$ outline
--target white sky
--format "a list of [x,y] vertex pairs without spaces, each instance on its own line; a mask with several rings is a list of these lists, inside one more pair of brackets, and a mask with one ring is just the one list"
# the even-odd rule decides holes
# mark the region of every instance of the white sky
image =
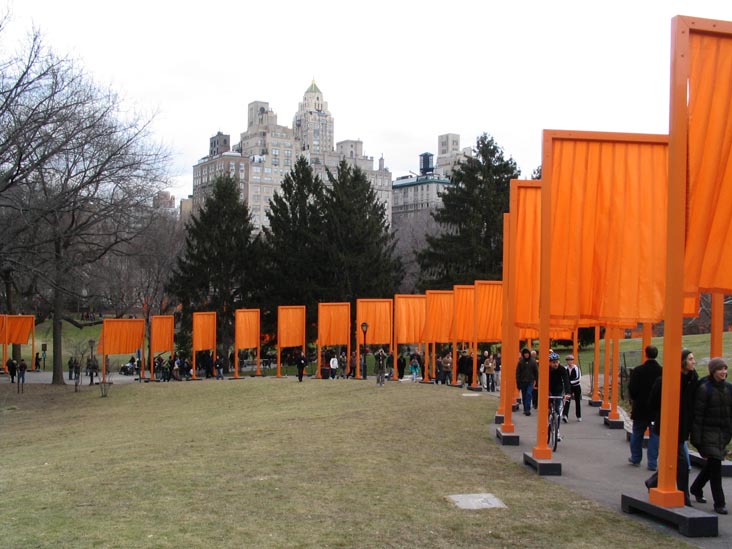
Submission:
[[208,152],[208,139],[218,131],[230,134],[235,142],[246,127],[246,107],[252,100],[268,101],[280,124],[290,126],[297,107],[314,77],[335,120],[335,140],[362,139],[365,153],[376,160],[382,156],[395,177],[418,170],[418,155],[428,151],[436,155],[438,134],[459,133],[462,147],[472,146],[481,133],[491,134],[527,177],[540,164],[542,129],[667,133],[671,18],[677,14],[732,21],[732,0],[467,0],[414,2],[373,0],[359,3],[336,0],[195,3],[163,0],[109,2],[102,0],[0,0],[0,6],[10,10],[12,19],[2,48],[15,47],[16,41],[35,24],[55,52],[76,59],[99,84],[117,89],[128,105],[145,113],[156,113],[155,136],[173,149],[172,190],[178,199],[192,193],[192,166]]

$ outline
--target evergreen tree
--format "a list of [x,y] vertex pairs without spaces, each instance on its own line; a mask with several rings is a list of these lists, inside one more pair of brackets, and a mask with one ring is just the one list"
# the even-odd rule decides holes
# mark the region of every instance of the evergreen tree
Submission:
[[305,158],[301,156],[295,164],[291,172],[285,175],[280,189],[270,201],[268,215],[269,227],[263,228],[267,276],[263,282],[266,289],[262,307],[270,313],[262,316],[265,331],[273,333],[275,329],[275,310],[278,305],[305,305],[309,327],[317,321],[317,303],[323,295],[324,270],[327,266],[324,260],[323,227],[324,215],[323,211],[324,185],[321,179],[316,176]]
[[403,270],[400,260],[394,256],[395,242],[388,225],[385,205],[379,201],[365,173],[357,167],[352,167],[345,161],[341,161],[335,175],[328,171],[330,187],[325,192],[325,228],[324,233],[327,244],[327,264],[329,269],[328,298],[334,301],[347,301],[353,303],[352,312],[355,318],[355,302],[357,298],[391,297],[396,291],[403,275]]
[[421,271],[418,286],[421,290],[432,289],[448,289],[457,284],[471,284],[478,279],[499,280],[502,276],[503,228],[503,214],[508,211],[510,180],[520,177],[520,172],[512,158],[505,159],[503,151],[491,136],[484,134],[478,138],[473,157],[465,159],[454,172],[452,178],[453,183],[442,195],[443,205],[432,215],[443,230],[438,236],[427,236],[427,245],[417,256]]
[[254,288],[258,287],[256,276],[258,272],[259,240],[253,237],[253,228],[247,204],[241,202],[237,182],[229,174],[215,178],[212,196],[207,198],[202,209],[192,217],[187,227],[184,251],[178,259],[167,288],[170,293],[178,298],[182,306],[182,330],[185,336],[190,336],[193,312],[217,311],[217,340],[226,347],[233,342],[234,328],[234,310],[252,305]]

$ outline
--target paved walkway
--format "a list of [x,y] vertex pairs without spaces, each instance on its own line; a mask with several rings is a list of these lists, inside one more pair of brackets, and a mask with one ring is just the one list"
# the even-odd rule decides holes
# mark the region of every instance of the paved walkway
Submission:
[[[37,383],[48,384],[52,383],[52,372],[47,369],[38,371],[26,371],[26,383],[31,384]],[[108,380],[113,384],[124,384],[136,382],[137,376],[127,376],[116,373],[108,374]],[[10,383],[9,375],[2,373],[0,376],[0,383]],[[68,379],[68,371],[64,370],[64,379],[67,384],[73,385],[74,381]],[[84,376],[82,371],[82,384],[89,385],[89,376]],[[95,376],[94,383],[98,384],[101,378]]]
[[[645,452],[641,467],[634,467],[627,461],[630,454],[625,429],[610,429],[604,425],[604,418],[599,415],[599,408],[589,406],[589,401],[585,400],[582,408],[583,422],[577,422],[574,416],[574,402],[571,407],[569,424],[562,423],[561,432],[563,438],[552,460],[562,463],[562,476],[545,476],[548,481],[555,482],[589,499],[596,501],[621,513],[621,494],[626,494],[647,497],[644,480],[653,473],[646,469]],[[707,548],[724,548],[732,546],[732,515],[719,516],[719,538],[688,538],[680,535],[675,527],[664,525],[642,514],[627,515],[697,546]],[[520,437],[518,446],[501,446],[504,452],[518,463],[523,464],[523,453],[531,452],[536,443],[536,412],[527,417],[520,412],[511,415],[516,428],[515,433]],[[708,484],[704,491],[709,503],[703,504],[693,503],[696,508],[713,513],[710,490]],[[732,509],[732,478],[723,479],[724,490],[730,502],[728,506]],[[490,436],[495,439],[498,425],[492,425],[489,430]],[[690,483],[695,478],[699,468],[691,468]],[[497,398],[498,393],[487,393],[488,398]]]

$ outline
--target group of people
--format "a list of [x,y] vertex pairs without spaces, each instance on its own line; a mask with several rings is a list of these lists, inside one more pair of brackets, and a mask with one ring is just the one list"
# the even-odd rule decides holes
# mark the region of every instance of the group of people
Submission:
[[[691,495],[699,503],[707,503],[703,490],[706,484],[710,484],[714,510],[719,514],[728,514],[722,483],[722,462],[725,458],[726,447],[732,439],[732,384],[726,381],[728,367],[723,358],[712,358],[708,365],[708,375],[700,379],[696,369],[696,361],[692,351],[684,349],[681,356],[681,378],[680,383],[677,452],[677,487],[684,495],[685,505],[691,506]],[[629,393],[632,405],[631,416],[633,427],[630,443],[631,456],[627,459],[633,466],[639,466],[642,460],[644,434],[648,428],[650,432],[647,446],[647,468],[655,473],[644,482],[649,490],[657,485],[657,466],[661,420],[662,369],[657,360],[658,349],[650,344],[645,350],[645,362],[632,370],[629,382]],[[691,466],[689,451],[689,440],[705,460],[705,464],[690,487],[689,474]]]
[[[68,379],[80,382],[81,371],[80,362],[78,358],[74,356],[70,356],[67,363],[68,373]],[[99,370],[97,358],[89,355],[86,360],[85,375],[89,377],[89,385],[93,384],[94,377],[99,375]]]
[[7,370],[10,377],[11,383],[15,383],[16,375],[18,380],[18,383],[23,384],[25,383],[25,374],[27,370],[27,365],[24,359],[21,358],[19,362],[11,358],[9,358],[6,363]]
[[[563,397],[552,399],[564,423],[568,423],[572,399],[575,403],[575,415],[578,422],[582,422],[582,411],[581,404],[582,398],[581,379],[582,375],[579,367],[576,363],[574,355],[570,354],[565,356],[566,365],[560,365],[560,355],[551,350],[548,357],[549,363],[549,397]],[[516,369],[516,385],[521,394],[524,415],[530,416],[532,408],[537,408],[538,404],[536,387],[538,387],[539,371],[536,352],[523,347]]]

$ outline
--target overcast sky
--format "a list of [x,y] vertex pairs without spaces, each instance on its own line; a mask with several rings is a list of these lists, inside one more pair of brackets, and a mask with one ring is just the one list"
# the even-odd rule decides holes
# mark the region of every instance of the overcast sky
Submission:
[[156,115],[154,130],[158,139],[173,149],[172,190],[178,199],[192,193],[192,166],[208,152],[208,139],[218,131],[230,134],[235,142],[246,127],[246,107],[254,100],[268,101],[280,124],[290,126],[299,103],[314,78],[335,120],[335,140],[362,139],[365,153],[376,161],[382,156],[395,177],[417,170],[419,153],[436,152],[438,134],[459,133],[462,147],[473,145],[481,133],[491,134],[527,177],[540,163],[542,129],[667,133],[671,18],[677,14],[732,21],[732,0],[526,0],[384,1],[352,2],[319,0],[301,1],[201,3],[160,0],[109,2],[101,0],[0,0],[13,17],[2,46],[4,51],[33,26],[41,30],[49,47],[78,61],[101,85],[116,89],[131,108]]

